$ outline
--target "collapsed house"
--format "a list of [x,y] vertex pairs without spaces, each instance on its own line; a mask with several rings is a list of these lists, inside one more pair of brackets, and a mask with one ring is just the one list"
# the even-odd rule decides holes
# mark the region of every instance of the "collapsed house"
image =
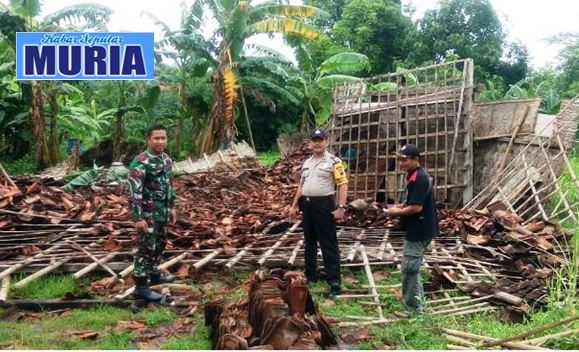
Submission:
[[[571,183],[579,184],[567,156],[574,145],[579,113],[579,104],[576,100],[563,102],[560,114],[556,116],[539,114],[540,99],[530,99],[480,103],[473,82],[473,61],[466,59],[373,77],[359,82],[345,84],[335,89],[333,114],[328,126],[330,150],[347,163],[350,179],[349,193],[352,198],[368,198],[383,202],[398,202],[402,200],[405,174],[399,167],[395,153],[406,143],[415,143],[422,153],[420,161],[434,179],[437,201],[470,209],[506,210],[523,216],[527,222],[537,219],[549,220],[554,219],[577,221],[579,203],[567,199],[568,195],[559,183],[565,176]],[[553,207],[548,206],[554,196],[559,202]]]
[[[424,152],[421,161],[435,179],[437,201],[464,208],[460,210],[441,211],[441,229],[443,233],[425,259],[425,267],[432,273],[429,315],[460,315],[499,310],[511,321],[522,321],[527,302],[546,303],[545,284],[566,261],[570,252],[560,246],[569,237],[552,220],[577,222],[577,207],[564,184],[579,185],[567,155],[574,145],[579,105],[576,99],[564,103],[558,116],[539,115],[538,99],[484,103],[478,103],[472,80],[473,60],[462,60],[380,76],[336,89],[333,115],[329,125],[330,148],[348,164],[350,197],[396,202],[403,198],[404,176],[394,154],[404,143],[413,142]],[[263,170],[252,157],[236,146],[232,151],[176,164],[178,169],[187,174],[176,178],[177,205],[181,214],[179,222],[169,227],[169,240],[162,267],[186,278],[208,269],[239,271],[258,267],[295,268],[303,265],[304,237],[299,223],[289,224],[285,219],[297,186],[296,172],[308,155],[306,150],[290,153],[275,166]],[[50,273],[69,272],[75,280],[97,271],[108,275],[90,285],[97,297],[123,300],[131,295],[135,231],[127,210],[127,199],[124,187],[97,184],[65,193],[60,182],[49,179],[22,178],[13,181],[4,173],[0,191],[0,304],[18,304],[11,296],[10,288],[21,288]],[[376,273],[401,264],[404,233],[394,230],[380,208],[370,207],[362,212],[350,211],[347,221],[337,229],[343,267],[363,268],[369,284],[351,288],[340,299],[357,299],[377,309],[375,314],[339,322],[340,327],[387,323],[395,319],[383,313],[382,295],[397,286],[380,286]],[[303,136],[286,140],[289,146],[302,146]],[[473,296],[456,297],[449,292],[458,289]]]

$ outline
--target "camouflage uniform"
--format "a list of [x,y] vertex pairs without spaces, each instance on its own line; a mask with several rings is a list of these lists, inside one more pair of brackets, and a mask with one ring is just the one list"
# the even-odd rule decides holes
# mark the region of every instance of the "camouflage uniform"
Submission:
[[172,185],[172,159],[165,153],[157,157],[148,149],[133,160],[130,166],[129,183],[130,196],[129,201],[131,214],[134,221],[146,220],[149,233],[138,233],[137,251],[134,263],[134,277],[146,277],[151,274],[158,274],[160,261],[166,244],[166,226],[175,197]]

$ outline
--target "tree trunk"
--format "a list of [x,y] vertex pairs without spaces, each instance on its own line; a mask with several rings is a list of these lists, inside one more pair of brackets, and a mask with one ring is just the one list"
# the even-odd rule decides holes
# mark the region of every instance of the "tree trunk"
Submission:
[[125,96],[125,81],[117,81],[119,89],[119,107],[115,115],[116,117],[116,121],[115,134],[113,144],[113,162],[117,161],[121,161],[122,147],[124,136],[124,121],[123,119],[125,112],[126,101]]
[[32,97],[30,121],[35,141],[35,145],[37,154],[37,166],[40,168],[46,168],[49,164],[49,155],[45,133],[45,124],[43,112],[43,95],[41,82],[36,81],[32,81]]
[[177,128],[175,132],[175,140],[176,148],[175,148],[177,157],[181,153],[182,147],[183,126],[184,122],[184,115],[187,109],[186,106],[186,89],[185,85],[182,80],[179,85],[179,106],[180,106],[177,118]]
[[57,122],[57,118],[59,111],[59,107],[56,95],[51,94],[49,99],[49,103],[51,110],[49,133],[49,147],[50,165],[56,165],[60,160],[60,144],[58,136]]
[[230,120],[226,119],[225,112],[226,102],[223,72],[231,67],[231,61],[228,53],[224,50],[220,56],[220,63],[217,70],[217,76],[215,82],[213,95],[214,99],[214,103],[209,116],[209,121],[201,150],[202,153],[211,153],[218,149],[221,144],[232,141],[235,135],[235,126],[234,117]]
[[116,119],[116,123],[115,134],[113,145],[113,161],[120,161],[121,156],[122,152],[122,145],[124,134],[124,127],[123,114],[117,113]]
[[209,119],[200,153],[211,153],[215,151],[221,142],[220,126],[222,125],[224,114],[224,110],[223,77],[218,69],[218,76],[215,83],[213,95],[214,99],[214,105],[213,105],[209,115]]

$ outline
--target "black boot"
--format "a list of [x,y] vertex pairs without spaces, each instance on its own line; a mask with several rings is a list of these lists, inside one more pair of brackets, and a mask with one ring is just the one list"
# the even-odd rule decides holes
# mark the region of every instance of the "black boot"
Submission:
[[133,297],[139,299],[143,299],[149,302],[160,302],[163,296],[154,291],[152,291],[147,283],[147,277],[134,277],[135,285],[135,289],[133,293]]
[[159,273],[155,273],[157,274],[151,274],[150,277],[150,284],[151,286],[159,284],[171,283],[175,281],[177,278],[173,275],[162,275]]

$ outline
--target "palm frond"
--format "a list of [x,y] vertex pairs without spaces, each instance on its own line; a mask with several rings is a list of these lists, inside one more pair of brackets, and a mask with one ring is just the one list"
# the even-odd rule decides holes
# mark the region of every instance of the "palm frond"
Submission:
[[0,34],[10,43],[12,48],[14,48],[16,44],[16,32],[22,32],[26,31],[26,27],[25,20],[20,16],[10,12],[6,11],[0,13]]
[[345,53],[341,53],[334,55],[323,62],[320,66],[320,76],[328,73],[337,74],[351,74],[370,69],[370,63],[367,56],[359,53],[349,52]]
[[259,89],[255,89],[247,87],[244,87],[244,93],[248,96],[250,96],[263,106],[267,106],[271,112],[275,112],[277,106],[274,100],[269,97],[265,94]]
[[254,89],[259,89],[265,92],[274,93],[283,98],[296,105],[300,104],[300,101],[291,92],[286,89],[267,80],[261,78],[255,77],[243,77],[239,80],[244,87],[250,87]]
[[200,5],[206,5],[212,13],[212,14],[215,19],[219,24],[220,27],[224,27],[226,18],[225,14],[225,10],[219,0],[199,0]]
[[248,13],[251,22],[255,22],[271,16],[291,17],[315,19],[319,19],[328,18],[330,15],[326,12],[316,7],[305,5],[272,4],[260,4],[250,9]]
[[185,3],[183,3],[183,8],[181,12],[182,13],[181,24],[181,28],[184,30],[200,29],[203,24],[203,14],[204,16],[203,7],[200,1],[194,1],[189,8],[186,7]]
[[156,80],[152,80],[147,82],[147,86],[144,94],[141,100],[141,104],[146,110],[150,110],[154,106],[158,100],[161,91],[159,82]]
[[299,100],[302,100],[305,96],[302,90],[292,86],[286,86],[286,88],[285,89],[293,95]]
[[346,82],[363,82],[363,79],[356,77],[345,75],[328,75],[330,76],[325,76],[316,81],[318,82],[317,83],[320,87],[325,88],[333,88],[338,85],[342,84]]
[[79,96],[82,96],[83,94],[82,90],[81,90],[77,87],[71,84],[62,82],[60,82],[54,87],[53,91],[61,95],[68,95],[75,94]]
[[292,66],[280,62],[273,58],[267,57],[246,56],[240,63],[240,68],[245,71],[257,71],[261,73],[273,75],[281,79],[286,80],[290,75],[286,69],[286,68],[291,70]]
[[145,17],[151,20],[155,26],[159,27],[163,32],[164,36],[169,36],[172,32],[169,26],[155,15],[147,11],[141,11],[141,14],[140,12],[141,17]]
[[257,22],[250,25],[249,30],[249,34],[262,33],[275,33],[273,32],[281,33],[285,35],[289,35],[301,37],[311,40],[318,39],[320,35],[319,31],[313,27],[308,25],[301,21],[293,19],[281,18],[270,18]]
[[85,3],[83,4],[77,4],[65,7],[55,12],[44,17],[43,22],[42,20],[43,25],[62,25],[63,23],[67,23],[71,26],[79,25],[80,26],[84,25],[85,29],[106,30],[106,25],[108,22],[113,11],[108,7],[100,4],[92,3]]
[[274,58],[281,62],[286,62],[284,63],[290,64],[291,63],[291,59],[286,56],[286,55],[275,49],[265,45],[254,43],[256,44],[246,44],[245,46],[245,50],[255,50],[256,52],[264,54]]
[[10,7],[13,12],[25,18],[33,18],[39,15],[41,11],[42,4],[40,0],[10,0]]

